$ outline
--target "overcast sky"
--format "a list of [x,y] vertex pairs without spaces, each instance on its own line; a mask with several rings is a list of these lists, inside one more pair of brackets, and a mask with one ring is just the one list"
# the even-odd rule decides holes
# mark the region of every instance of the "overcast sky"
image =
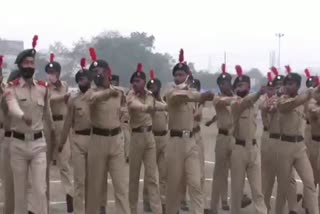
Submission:
[[223,52],[227,51],[229,71],[234,70],[234,64],[241,64],[246,69],[257,67],[266,71],[269,66],[269,55],[272,50],[278,51],[278,41],[275,33],[280,32],[285,34],[281,44],[281,65],[290,64],[293,70],[308,67],[313,68],[311,73],[320,73],[320,30],[319,26],[320,16],[320,0],[199,0],[195,1],[181,0],[57,0],[33,0],[29,1],[21,0],[2,1],[0,16],[1,23],[0,38],[24,40],[26,48],[30,47],[33,34],[39,34],[39,49],[45,49],[55,41],[60,41],[72,48],[72,43],[82,37],[89,38],[105,30],[117,30],[124,34],[128,34],[133,31],[143,31],[154,35],[156,39],[156,51],[167,52],[178,58],[179,49],[184,47],[186,60],[195,62],[197,69],[207,69],[210,56],[213,68],[219,68],[223,60]]

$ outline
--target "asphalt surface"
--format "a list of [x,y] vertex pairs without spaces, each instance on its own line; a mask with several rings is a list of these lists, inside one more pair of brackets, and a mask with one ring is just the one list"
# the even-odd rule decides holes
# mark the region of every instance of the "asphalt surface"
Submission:
[[[215,124],[211,125],[213,126],[208,127],[202,126],[202,134],[205,146],[205,158],[206,162],[205,166],[206,186],[206,196],[207,200],[206,207],[209,207],[210,198],[211,194],[211,188],[212,178],[214,163],[214,154],[215,140],[217,133],[217,129]],[[67,213],[66,211],[65,196],[61,183],[58,172],[57,167],[53,166],[51,171],[50,182],[51,192],[50,213],[55,214],[63,214]],[[110,179],[108,182],[108,190],[107,213],[116,214],[114,208],[114,203],[113,190]],[[214,110],[211,108],[204,108],[204,117],[203,122],[209,120],[214,114]],[[142,188],[143,176],[141,176],[140,183],[140,194],[139,213],[143,213],[142,202]],[[242,214],[255,214],[254,207],[251,205],[241,211]],[[0,213],[2,213],[3,201],[3,190],[1,185],[0,187]],[[248,184],[246,180],[245,188],[245,192],[251,197],[250,189]],[[261,134],[262,126],[259,118],[259,130],[257,134],[258,135],[257,140]],[[298,183],[298,192],[301,192],[302,187],[301,183],[297,177]],[[230,212],[220,210],[218,214],[225,214]],[[299,211],[299,213],[303,214],[304,212],[302,208]],[[230,196],[230,178],[229,180],[229,198]],[[274,196],[271,203],[274,208]],[[180,213],[186,214],[190,212],[184,212],[180,211]],[[273,196],[275,195],[276,186],[274,190]],[[270,214],[274,213],[273,209]],[[143,175],[143,172],[140,174]]]

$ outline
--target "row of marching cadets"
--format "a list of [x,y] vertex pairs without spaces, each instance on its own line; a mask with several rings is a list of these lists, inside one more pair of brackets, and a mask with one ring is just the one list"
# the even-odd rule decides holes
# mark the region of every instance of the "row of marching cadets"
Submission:
[[[193,77],[181,51],[179,61],[174,67],[172,73],[175,84],[161,97],[161,83],[152,70],[149,82],[140,62],[130,79],[131,88],[127,93],[119,85],[119,77],[113,74],[107,61],[100,59],[93,48],[88,49],[92,62],[87,70],[86,60],[82,59],[80,63],[81,68],[74,76],[80,90],[75,94],[70,95],[67,84],[60,80],[61,67],[52,54],[45,70],[48,75],[48,83],[34,79],[37,36],[35,36],[31,48],[20,53],[16,60],[19,71],[10,77],[7,85],[1,84],[1,106],[3,138],[2,143],[2,177],[5,193],[4,214],[45,214],[49,212],[50,167],[55,163],[58,167],[65,194],[68,213],[106,213],[108,177],[112,180],[115,202],[115,213],[138,213],[139,189],[141,166],[144,165],[144,186],[143,190],[144,210],[159,214],[163,213],[176,214],[180,208],[195,214],[206,213],[217,214],[220,200],[223,210],[229,210],[233,214],[239,214],[241,209],[251,203],[251,199],[243,193],[245,178],[249,181],[255,213],[265,214],[271,211],[270,201],[275,177],[278,183],[275,211],[279,214],[284,213],[284,207],[287,201],[290,214],[297,213],[298,208],[295,177],[295,170],[303,181],[303,205],[307,212],[313,214],[319,213],[315,183],[318,184],[318,158],[320,90],[318,86],[318,79],[306,71],[308,91],[298,95],[302,77],[287,66],[287,76],[281,76],[275,67],[268,76],[268,84],[255,93],[250,94],[251,78],[243,73],[241,66],[236,66],[237,77],[233,81],[224,64],[217,81],[221,93],[215,95],[209,91],[200,93],[200,81]],[[210,123],[216,120],[218,132],[215,151],[215,166],[213,176],[211,202],[208,206],[205,194],[205,150],[201,135],[202,108],[207,101],[212,101],[217,113]],[[257,126],[257,114],[260,109],[263,121],[263,131],[260,150],[256,136]],[[230,168],[231,174],[231,208],[228,202],[228,174]],[[190,197],[190,207],[185,203],[187,190]],[[306,129],[302,131],[304,122],[307,121]]]

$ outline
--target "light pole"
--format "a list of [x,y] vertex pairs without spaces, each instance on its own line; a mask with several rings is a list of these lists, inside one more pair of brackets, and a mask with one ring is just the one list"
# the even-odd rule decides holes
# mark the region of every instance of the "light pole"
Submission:
[[283,33],[278,33],[276,34],[275,34],[277,38],[278,36],[278,68],[280,71],[281,67],[281,37],[285,36],[284,35]]

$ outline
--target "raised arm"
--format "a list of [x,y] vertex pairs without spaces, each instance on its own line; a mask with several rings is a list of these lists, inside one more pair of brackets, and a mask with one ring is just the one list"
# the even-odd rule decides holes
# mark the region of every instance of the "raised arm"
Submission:
[[301,95],[299,95],[293,98],[289,97],[281,97],[278,103],[278,108],[281,113],[285,113],[286,112],[291,111],[297,107],[304,104],[306,102],[311,98],[311,92],[308,92],[308,93]]
[[4,97],[5,95],[5,100],[8,106],[9,112],[10,115],[17,118],[22,119],[24,115],[24,113],[20,107],[18,102],[16,98],[14,93],[14,89],[10,87],[9,87],[5,89]]
[[244,98],[233,101],[231,105],[233,113],[236,113],[236,115],[240,115],[244,110],[255,104],[255,102],[257,102],[261,95],[261,94],[260,90],[259,92],[248,95]]

